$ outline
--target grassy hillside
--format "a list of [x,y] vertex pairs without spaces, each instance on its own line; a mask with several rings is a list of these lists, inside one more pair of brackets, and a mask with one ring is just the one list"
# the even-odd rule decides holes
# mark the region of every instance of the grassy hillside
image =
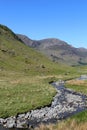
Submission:
[[[46,72],[47,75],[47,73],[52,74],[53,72],[55,73],[59,73],[64,72],[65,68],[64,67],[62,68],[58,67],[61,65],[55,64],[49,60],[47,59],[49,58],[47,58],[41,54],[23,44],[23,42],[21,42],[18,38],[11,30],[4,26],[0,25],[0,69],[3,70],[7,70],[19,72],[24,72],[28,73],[32,75],[33,73],[37,75],[38,74],[42,74],[43,76]],[[64,66],[67,67],[68,69],[68,66]]]
[[26,46],[10,29],[5,26],[1,25],[0,26],[0,117],[5,117],[28,111],[35,108],[50,104],[51,100],[52,102],[52,97],[54,96],[56,92],[54,88],[50,85],[47,83],[51,80],[62,78],[64,77],[62,75],[66,76],[66,75],[68,72],[72,74],[72,76],[74,75],[75,71],[75,69],[71,67],[65,66],[67,65],[57,64],[52,62],[47,58],[38,52]]

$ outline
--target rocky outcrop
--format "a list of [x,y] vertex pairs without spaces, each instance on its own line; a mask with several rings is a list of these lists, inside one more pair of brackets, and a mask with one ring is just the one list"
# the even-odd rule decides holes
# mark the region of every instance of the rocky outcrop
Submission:
[[16,127],[17,128],[27,128],[34,127],[40,123],[44,123],[55,122],[59,120],[63,119],[72,115],[83,110],[87,109],[87,98],[86,96],[79,93],[73,91],[69,89],[66,89],[63,84],[65,83],[61,82],[63,83],[55,82],[57,83],[52,83],[52,85],[56,88],[58,93],[57,94],[53,99],[52,103],[50,107],[47,107],[39,109],[33,110],[24,114],[20,114],[15,117],[11,117],[4,119],[0,119],[0,123],[4,126],[8,128]]

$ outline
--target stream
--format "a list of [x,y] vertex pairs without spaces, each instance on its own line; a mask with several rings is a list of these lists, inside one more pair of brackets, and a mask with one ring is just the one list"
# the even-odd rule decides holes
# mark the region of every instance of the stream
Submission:
[[[24,114],[21,114],[16,117],[10,117],[5,119],[1,119],[0,117],[0,130],[29,130],[29,128],[32,128],[40,124],[41,123],[47,123],[45,124],[52,123],[56,123],[54,122],[59,121],[66,118],[71,116],[77,113],[87,109],[87,96],[80,93],[78,93],[70,89],[68,89],[64,87],[64,83],[62,82],[54,82],[52,83],[53,87],[55,87],[58,93],[56,95],[53,99],[52,103],[49,107],[45,107],[40,109],[33,110]],[[14,127],[16,128],[11,128]],[[6,127],[8,128],[5,128]],[[23,128],[24,127],[26,128]]]

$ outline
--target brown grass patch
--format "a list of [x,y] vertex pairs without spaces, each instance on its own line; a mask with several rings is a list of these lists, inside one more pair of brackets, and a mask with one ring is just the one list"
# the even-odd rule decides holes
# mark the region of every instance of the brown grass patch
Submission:
[[85,81],[83,80],[70,80],[65,83],[67,83],[73,85],[83,85],[84,84],[85,86]]
[[38,128],[35,128],[35,130],[87,130],[87,122],[83,123],[79,123],[79,124],[74,120],[70,121],[63,121],[59,123],[58,122],[55,126],[54,124],[46,125],[41,124]]

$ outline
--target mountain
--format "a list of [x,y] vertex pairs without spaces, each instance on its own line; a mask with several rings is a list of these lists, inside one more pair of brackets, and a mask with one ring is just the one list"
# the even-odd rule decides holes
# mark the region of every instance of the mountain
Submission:
[[66,42],[59,39],[54,38],[50,38],[36,41],[37,40],[32,40],[27,37],[23,35],[17,35],[25,44],[31,47],[36,49],[47,56],[49,58],[53,61],[55,62],[59,62],[71,65],[73,66],[74,65],[83,65],[87,64],[87,49],[83,48],[76,48],[70,45]]
[[[0,70],[7,71],[12,71],[28,73],[30,75],[34,74],[35,75],[40,74],[44,74],[56,72],[61,72],[63,71],[62,67],[61,70],[58,66],[58,64],[55,64],[52,62],[45,56],[39,52],[36,51],[36,50],[29,47],[24,44],[24,41],[22,41],[23,39],[21,39],[11,30],[7,27],[3,25],[0,25]],[[31,45],[31,46],[35,47],[37,46],[33,46],[33,45],[35,41],[34,41],[30,39],[28,40]],[[24,36],[23,35],[24,39],[26,39],[28,38],[24,38],[26,37]]]
[[28,46],[35,48],[41,44],[38,42],[39,41],[33,40],[24,35],[20,34],[16,34],[20,40],[21,40]]

